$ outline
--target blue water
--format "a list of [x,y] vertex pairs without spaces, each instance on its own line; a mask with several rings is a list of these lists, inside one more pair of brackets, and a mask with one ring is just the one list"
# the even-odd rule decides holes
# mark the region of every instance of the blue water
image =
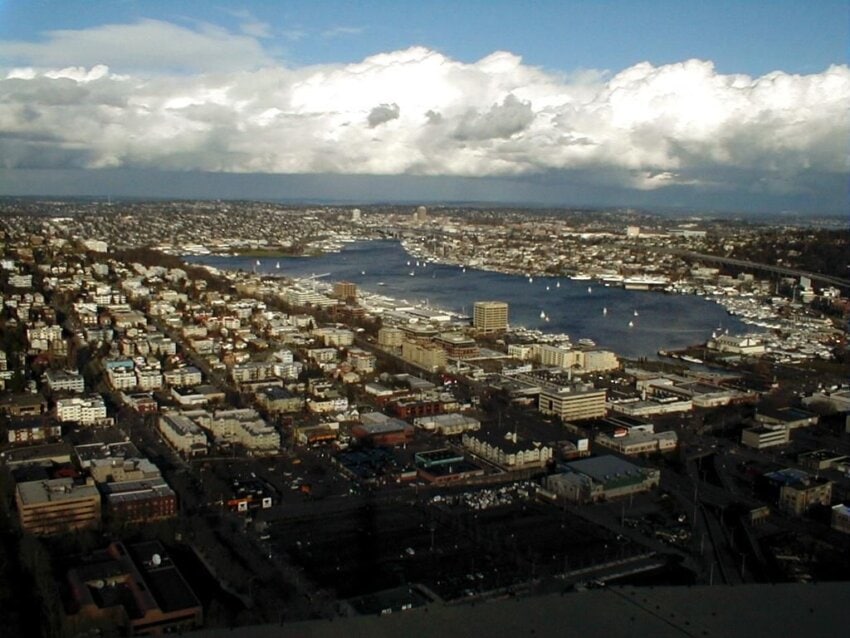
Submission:
[[[209,264],[221,269],[253,271],[292,277],[329,273],[322,281],[352,281],[365,290],[412,302],[428,301],[432,306],[471,314],[475,300],[500,300],[509,303],[509,323],[550,332],[567,333],[574,342],[581,338],[591,338],[598,346],[628,357],[654,357],[659,349],[674,349],[706,342],[716,328],[727,329],[732,333],[747,332],[747,327],[716,304],[700,297],[641,291],[630,291],[593,282],[575,281],[562,277],[534,277],[530,284],[527,277],[450,266],[417,262],[395,241],[373,241],[347,244],[341,252],[314,257],[262,258],[258,267],[254,257],[216,256],[186,256],[186,262]],[[549,318],[548,323],[539,317],[542,310]]]

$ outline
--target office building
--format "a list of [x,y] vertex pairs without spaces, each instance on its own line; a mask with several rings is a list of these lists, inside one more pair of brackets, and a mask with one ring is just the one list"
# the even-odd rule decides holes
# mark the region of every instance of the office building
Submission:
[[21,527],[24,531],[39,535],[46,535],[98,527],[101,520],[101,496],[94,484],[76,485],[71,477],[58,479],[23,482],[16,486],[15,496]]
[[478,332],[487,333],[505,331],[508,326],[508,303],[499,301],[478,301],[474,303],[473,326]]
[[346,301],[356,301],[357,295],[357,287],[354,283],[343,281],[333,283],[333,296]]
[[539,396],[539,409],[542,413],[555,415],[566,421],[570,421],[596,418],[604,416],[606,412],[606,389],[597,389],[589,384],[575,384],[567,387],[544,387]]

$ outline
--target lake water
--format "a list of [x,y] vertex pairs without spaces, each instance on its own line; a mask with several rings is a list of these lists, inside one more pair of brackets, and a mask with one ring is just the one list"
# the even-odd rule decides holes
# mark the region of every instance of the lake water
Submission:
[[[347,244],[341,252],[312,257],[261,258],[259,267],[254,257],[224,256],[185,256],[186,262],[207,264],[221,269],[253,271],[292,277],[326,274],[321,281],[351,281],[365,290],[412,302],[428,301],[431,306],[471,314],[475,300],[499,300],[509,303],[509,323],[550,332],[567,333],[575,343],[580,338],[591,338],[597,345],[627,357],[655,357],[658,349],[674,349],[705,342],[717,328],[734,333],[752,331],[720,306],[701,297],[642,291],[631,291],[594,282],[574,281],[564,277],[526,277],[445,265],[429,264],[411,257],[398,242],[386,240]],[[543,312],[550,320],[541,319]]]

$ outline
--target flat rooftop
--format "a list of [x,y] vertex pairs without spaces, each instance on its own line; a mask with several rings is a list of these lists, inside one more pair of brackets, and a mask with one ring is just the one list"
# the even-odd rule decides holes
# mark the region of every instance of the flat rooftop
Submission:
[[[361,616],[347,619],[321,620],[238,628],[238,635],[244,638],[292,638],[306,636],[313,638],[393,638],[406,635],[428,638],[463,635],[481,635],[490,638],[513,638],[532,635],[536,638],[562,638],[566,635],[587,638],[610,638],[614,636],[650,636],[654,638],[680,638],[684,636],[721,636],[725,638],[775,638],[779,636],[831,636],[850,623],[850,583],[840,583],[673,587],[614,587],[575,593],[502,600],[480,604],[447,605],[433,604],[399,613]],[[230,638],[235,632],[229,628],[194,631],[197,638]]]

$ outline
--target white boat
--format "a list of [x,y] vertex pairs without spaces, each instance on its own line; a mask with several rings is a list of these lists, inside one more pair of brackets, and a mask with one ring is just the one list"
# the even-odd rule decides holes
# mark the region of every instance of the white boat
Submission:
[[550,290],[550,286],[548,284],[546,287],[547,292],[548,291]]
[[633,321],[629,321],[628,326],[629,328],[630,326],[630,328],[634,326],[634,325]]
[[414,271],[410,271],[409,274],[409,276],[415,276],[415,272]]
[[588,286],[587,291],[588,293],[592,293],[592,287]]
[[545,312],[541,310],[540,315],[540,319],[545,319],[546,317],[546,316]]
[[632,315],[636,317],[640,315],[639,314],[637,310],[634,310]]
[[556,284],[556,288],[560,288],[560,282],[559,280]]
[[603,316],[607,315],[608,312],[607,307],[603,307],[603,311],[602,312]]
[[590,280],[591,276],[586,274],[579,273],[569,277],[573,280],[577,280],[581,281],[586,280]]
[[255,263],[256,266],[260,266],[261,264],[260,260],[258,258]]
[[529,277],[528,279],[528,283],[533,283],[533,277]]
[[280,262],[278,261],[275,266],[276,269],[280,269]]
[[378,282],[377,285],[380,286],[386,286],[385,282]]
[[366,273],[366,272],[364,269],[362,272],[361,270],[361,275],[365,275]]

